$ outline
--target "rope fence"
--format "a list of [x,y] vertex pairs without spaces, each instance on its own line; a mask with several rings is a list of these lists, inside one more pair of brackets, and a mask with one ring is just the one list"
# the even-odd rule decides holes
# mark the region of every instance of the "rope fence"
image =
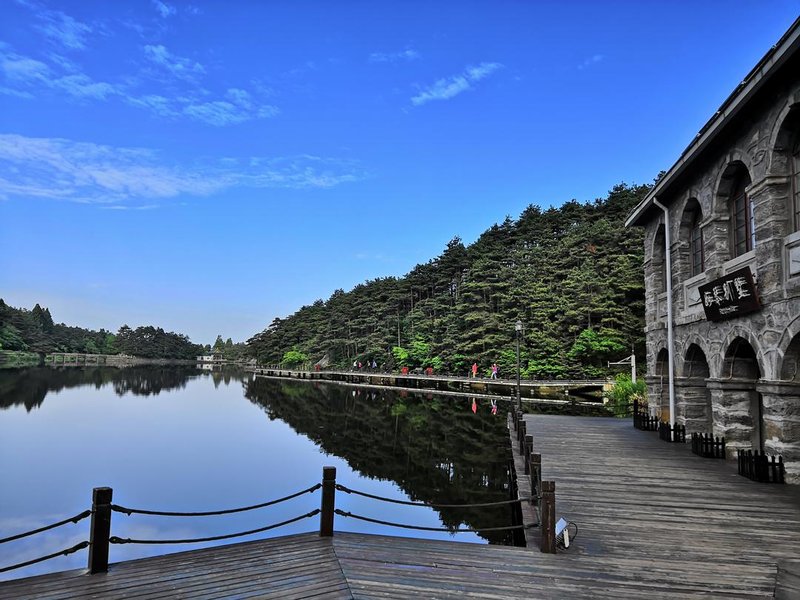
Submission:
[[403,505],[426,507],[436,509],[461,508],[476,508],[500,506],[520,503],[521,499],[516,499],[486,503],[462,504],[444,504],[406,501],[379,496],[356,490],[337,484],[336,489],[349,494],[353,494],[385,502]]
[[316,491],[322,487],[321,482],[307,488],[280,498],[248,506],[212,511],[182,512],[149,510],[125,507],[111,502],[113,492],[112,488],[94,488],[93,494],[92,508],[69,518],[39,528],[0,539],[0,544],[11,542],[51,530],[69,523],[77,523],[91,516],[90,539],[63,550],[37,558],[0,568],[0,574],[22,568],[62,556],[66,556],[89,547],[88,566],[90,573],[106,572],[108,567],[109,544],[176,544],[209,542],[229,539],[251,535],[268,531],[318,515],[322,509],[317,509],[283,521],[254,529],[228,534],[191,539],[149,540],[125,538],[110,535],[112,511],[129,515],[137,514],[155,516],[184,517],[196,517],[224,515],[249,511],[279,504]]
[[432,527],[411,525],[375,519],[355,514],[345,511],[339,509],[335,509],[335,514],[371,523],[407,529],[436,532],[457,533],[476,533],[494,531],[508,531],[528,529],[538,527],[538,523],[523,525],[517,525],[497,527],[471,528],[438,528]]
[[250,535],[266,531],[290,524],[301,520],[315,516],[321,512],[319,508],[307,513],[284,521],[259,528],[241,532],[216,536],[201,538],[166,540],[144,540],[125,538],[120,538],[112,535],[109,539],[109,543],[114,544],[172,544],[195,543],[217,541]]
[[0,540],[0,544],[20,539],[59,527],[68,523],[75,523],[75,524],[88,517],[92,514],[92,510],[87,510],[74,516],[52,524],[36,529],[1,539]]
[[161,516],[182,517],[216,516],[243,512],[262,508],[274,505],[290,500],[308,493],[312,493],[321,488],[321,484],[318,483],[313,486],[281,498],[249,506],[237,508],[213,511],[191,512],[181,512],[149,510],[128,508],[115,504],[111,504],[112,511],[123,513],[127,515],[136,514]]
[[[522,524],[519,519],[511,526],[454,528],[450,527],[432,527],[391,522],[352,513],[335,507],[336,490],[382,502],[435,509],[464,509],[498,507],[518,508],[523,499],[517,498],[503,501],[468,504],[429,503],[388,498],[353,489],[336,483],[336,467],[324,467],[322,482],[283,497],[249,506],[211,511],[177,512],[125,507],[112,502],[113,490],[107,487],[93,488],[92,508],[67,519],[26,532],[0,539],[0,544],[32,536],[71,523],[77,523],[91,516],[89,540],[81,542],[69,548],[31,560],[0,568],[1,573],[25,567],[58,557],[72,554],[88,547],[88,570],[91,574],[108,572],[110,545],[138,544],[143,545],[163,545],[211,542],[247,536],[265,532],[320,515],[319,536],[324,537],[334,536],[334,515],[380,525],[423,531],[455,533],[477,533],[507,531],[520,531],[542,526],[544,522]],[[312,494],[321,489],[320,508],[279,522],[240,532],[196,538],[174,539],[145,539],[125,538],[111,535],[112,514],[116,512],[130,516],[135,514],[140,515],[172,517],[201,517],[233,514],[272,506],[295,499],[306,494]]]
[[56,552],[52,554],[2,568],[0,568],[0,573],[6,572],[39,563],[54,558],[61,556],[65,556],[91,546],[88,541],[83,541],[67,549]]

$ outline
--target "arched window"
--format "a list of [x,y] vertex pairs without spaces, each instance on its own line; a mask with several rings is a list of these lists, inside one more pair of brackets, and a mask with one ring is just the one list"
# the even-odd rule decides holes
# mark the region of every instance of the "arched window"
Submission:
[[794,142],[792,148],[792,155],[791,159],[792,167],[792,191],[794,219],[794,231],[800,231],[800,128],[794,135]]
[[733,237],[732,241],[734,258],[740,256],[755,248],[755,226],[753,216],[753,207],[748,194],[745,191],[750,182],[748,177],[742,173],[737,179],[732,188],[729,205],[731,214]]
[[690,250],[691,276],[695,276],[704,272],[704,261],[703,234],[700,224],[702,220],[702,214],[698,206],[694,214],[691,225],[689,238]]
[[664,225],[659,225],[654,238],[653,249],[653,258],[652,262],[655,273],[654,281],[656,294],[661,294],[667,290],[667,279],[668,275],[666,269],[665,230]]

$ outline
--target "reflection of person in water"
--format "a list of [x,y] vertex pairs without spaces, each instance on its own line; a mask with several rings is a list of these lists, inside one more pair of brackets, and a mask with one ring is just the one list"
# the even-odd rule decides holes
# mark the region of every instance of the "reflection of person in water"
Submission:
[[476,413],[477,411],[477,400],[474,398],[473,397],[472,402],[471,409],[473,413]]
[[491,413],[492,415],[496,415],[497,413],[497,404],[496,400],[491,400]]

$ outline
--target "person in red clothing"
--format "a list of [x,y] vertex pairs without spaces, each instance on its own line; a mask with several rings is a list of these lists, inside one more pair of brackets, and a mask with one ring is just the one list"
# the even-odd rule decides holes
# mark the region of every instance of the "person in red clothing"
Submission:
[[473,363],[473,364],[471,368],[472,376],[473,378],[477,377],[478,367],[477,363]]

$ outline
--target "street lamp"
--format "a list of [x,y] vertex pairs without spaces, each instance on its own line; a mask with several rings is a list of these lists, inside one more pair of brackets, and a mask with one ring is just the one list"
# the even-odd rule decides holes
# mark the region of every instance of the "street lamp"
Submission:
[[517,408],[521,411],[522,407],[521,403],[520,382],[520,338],[523,326],[521,320],[517,320],[515,324],[516,340],[516,355],[517,377],[516,393],[517,397]]

